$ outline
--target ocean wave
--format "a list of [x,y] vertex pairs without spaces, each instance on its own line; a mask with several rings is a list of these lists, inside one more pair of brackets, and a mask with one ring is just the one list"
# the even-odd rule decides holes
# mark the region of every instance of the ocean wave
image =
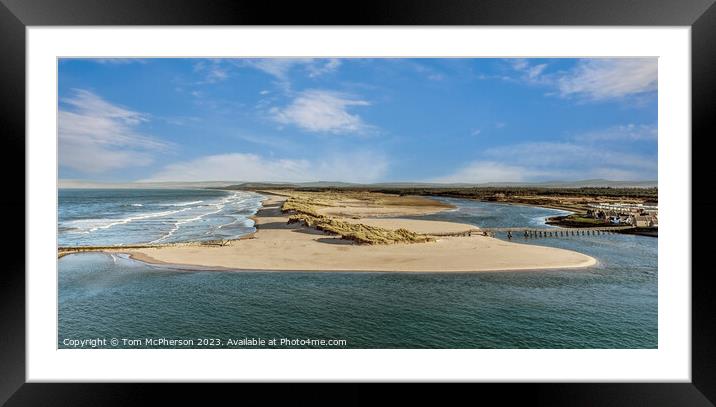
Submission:
[[146,219],[168,216],[188,210],[188,208],[179,210],[148,213],[117,219],[88,219],[78,220],[67,222],[73,226],[68,226],[85,233],[91,233],[96,231],[110,228],[115,226]]
[[163,203],[150,195],[145,202],[142,196],[116,204],[109,195],[106,203],[100,201],[93,215],[90,206],[80,207],[82,211],[71,208],[85,217],[84,219],[60,220],[58,227],[59,236],[61,244],[82,244],[87,245],[102,244],[158,243],[193,241],[212,239],[236,238],[251,231],[246,229],[253,226],[253,220],[247,219],[261,207],[262,195],[240,192],[230,192],[224,195],[208,197],[190,196],[166,200]]
[[220,206],[220,208],[213,212],[208,212],[192,218],[186,219],[177,220],[174,224],[173,228],[167,233],[163,236],[150,242],[151,243],[157,243],[162,241],[174,235],[179,229],[182,225],[200,220],[207,216],[221,212],[225,206]]
[[238,218],[233,221],[229,223],[218,226],[216,229],[224,229],[222,228],[233,226],[238,224],[239,225],[246,227],[252,227],[256,224],[253,220],[243,217],[242,218]]
[[184,202],[179,203],[175,203],[159,204],[162,206],[184,206],[197,205],[204,202],[203,200],[198,200],[200,201]]

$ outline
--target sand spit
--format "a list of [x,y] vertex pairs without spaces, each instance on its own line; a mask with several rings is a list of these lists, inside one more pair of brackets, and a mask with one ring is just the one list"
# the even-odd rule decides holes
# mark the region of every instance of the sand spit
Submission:
[[[269,193],[255,217],[257,232],[250,238],[232,241],[222,246],[192,245],[107,250],[127,253],[139,260],[148,262],[239,270],[326,271],[460,272],[527,270],[585,267],[596,264],[596,260],[589,256],[569,250],[508,242],[486,236],[476,235],[461,237],[437,237],[426,243],[365,245],[351,242],[297,223],[288,224],[288,214],[282,212],[281,206],[288,197]],[[350,200],[340,197],[334,201],[323,196],[321,212],[333,216],[351,214],[341,220],[384,228],[404,228],[420,234],[443,233],[474,229],[474,226],[457,223],[403,219],[395,216],[416,215],[452,209],[447,205],[421,197],[416,205],[395,201],[381,209],[378,203],[368,202],[362,208],[359,200]],[[372,217],[362,217],[368,213]]]

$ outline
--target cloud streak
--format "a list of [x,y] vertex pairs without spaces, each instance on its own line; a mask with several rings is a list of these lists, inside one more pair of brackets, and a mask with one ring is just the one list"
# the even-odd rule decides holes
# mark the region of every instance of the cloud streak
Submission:
[[629,59],[593,59],[580,61],[575,69],[571,72],[558,78],[556,82],[561,96],[577,96],[596,101],[619,98],[631,95],[637,95],[657,90],[658,67],[657,58],[631,58]]
[[628,124],[613,127],[603,130],[590,132],[576,136],[575,139],[579,141],[592,142],[604,142],[608,141],[627,142],[645,141],[646,142],[656,142],[658,138],[658,131],[656,125],[642,125]]
[[303,68],[309,78],[315,78],[335,72],[342,65],[342,60],[334,58],[326,59],[302,58],[268,58],[266,59],[245,59],[237,61],[238,66],[246,66],[254,68],[266,73],[274,77],[288,87],[289,75],[294,68]]
[[510,62],[512,65],[513,69],[521,73],[522,77],[522,80],[532,83],[540,83],[544,82],[543,72],[548,66],[546,63],[531,65],[527,59],[517,58],[519,59],[511,59]]
[[442,183],[478,183],[501,182],[523,182],[529,180],[529,175],[524,167],[516,165],[506,164],[488,160],[477,160],[467,164],[453,173],[442,177],[433,178],[428,180],[429,182]]
[[338,153],[315,160],[299,158],[275,158],[246,153],[233,153],[204,156],[188,161],[170,164],[143,182],[183,181],[292,182],[327,181],[364,182],[374,182],[379,180],[387,173],[388,161],[384,155],[373,151],[360,151],[347,154]]
[[193,68],[196,73],[203,75],[204,79],[196,83],[197,85],[217,83],[226,80],[229,76],[228,69],[223,64],[221,59],[214,59],[212,60],[201,60],[195,63]]
[[627,58],[619,59],[595,58],[579,60],[574,68],[567,71],[553,72],[547,72],[548,63],[532,64],[528,59],[511,59],[507,60],[515,71],[520,75],[518,80],[529,84],[548,86],[556,90],[554,94],[564,98],[574,98],[592,102],[623,99],[629,97],[636,97],[656,91],[658,86],[658,60],[654,58]]
[[138,64],[146,64],[147,60],[143,58],[92,58],[87,60],[90,61],[95,62],[99,64],[119,65]]
[[133,166],[143,166],[152,163],[152,153],[164,150],[169,146],[165,143],[137,132],[137,127],[142,123],[149,121],[149,116],[110,103],[90,91],[76,89],[71,97],[62,100],[67,108],[58,110],[59,165],[85,173],[98,173]]
[[479,157],[457,169],[452,173],[428,180],[432,182],[457,183],[520,182],[549,181],[568,181],[598,178],[629,181],[657,179],[658,169],[656,154],[636,154],[631,151],[630,146],[637,142],[655,137],[655,126],[637,125],[630,124],[584,134],[567,141],[551,142],[529,142],[506,146],[490,148],[482,152]]

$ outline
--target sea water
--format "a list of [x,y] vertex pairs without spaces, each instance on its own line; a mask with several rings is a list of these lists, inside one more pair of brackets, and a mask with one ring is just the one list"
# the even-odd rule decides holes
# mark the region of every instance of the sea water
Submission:
[[[190,347],[195,348],[238,347],[227,343],[229,339],[345,339],[345,348],[656,348],[658,344],[657,327],[657,238],[617,234],[534,239],[512,237],[513,242],[567,248],[596,257],[598,265],[581,269],[472,273],[294,272],[184,270],[180,268],[144,264],[116,254],[90,253],[68,255],[58,260],[59,293],[58,348],[72,347],[72,340],[100,337],[109,341],[99,347],[114,348],[109,339],[139,339],[116,347]],[[207,201],[215,204],[230,197],[233,203],[245,199],[244,203],[225,209],[226,220],[206,223],[207,230],[219,224],[228,224],[231,216],[248,217],[262,199],[258,195],[221,191],[132,191],[76,190],[60,201],[60,227],[81,217],[100,224],[108,213],[115,224],[123,215],[107,210],[108,206],[116,207],[123,198],[129,204],[172,203]],[[421,217],[467,223],[485,227],[516,226],[545,227],[544,218],[565,213],[561,211],[527,206],[440,198],[457,206],[455,210]],[[122,242],[148,241],[167,234],[182,213],[174,213],[175,219],[156,222],[141,218],[101,229],[141,230],[142,236],[124,236]],[[145,338],[193,341],[188,345],[145,345]],[[199,229],[171,235],[173,240],[193,238],[202,234]],[[95,231],[72,243],[100,244],[92,238]],[[93,236],[115,242],[109,232]],[[76,206],[95,205],[98,211]],[[159,232],[143,230],[157,225]],[[133,222],[146,222],[141,229]],[[167,211],[162,204],[155,211]],[[304,344],[297,347],[322,347]]]
[[226,239],[233,239],[255,231],[253,221],[249,217],[255,213],[261,204],[262,196],[253,192],[198,189],[194,190],[166,190],[160,189],[142,190],[120,189],[59,189],[58,230],[58,246],[112,245],[123,244],[164,243]]

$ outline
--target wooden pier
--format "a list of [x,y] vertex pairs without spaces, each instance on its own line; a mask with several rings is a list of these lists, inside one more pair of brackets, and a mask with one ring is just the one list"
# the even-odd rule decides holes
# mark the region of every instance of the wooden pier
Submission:
[[487,228],[471,229],[466,231],[446,233],[435,233],[430,235],[437,236],[466,236],[477,235],[494,236],[498,233],[505,233],[508,238],[519,236],[525,238],[540,238],[559,237],[582,236],[592,236],[615,233],[619,231],[636,228],[633,226],[605,226],[603,227],[571,228],[536,228],[514,227]]

